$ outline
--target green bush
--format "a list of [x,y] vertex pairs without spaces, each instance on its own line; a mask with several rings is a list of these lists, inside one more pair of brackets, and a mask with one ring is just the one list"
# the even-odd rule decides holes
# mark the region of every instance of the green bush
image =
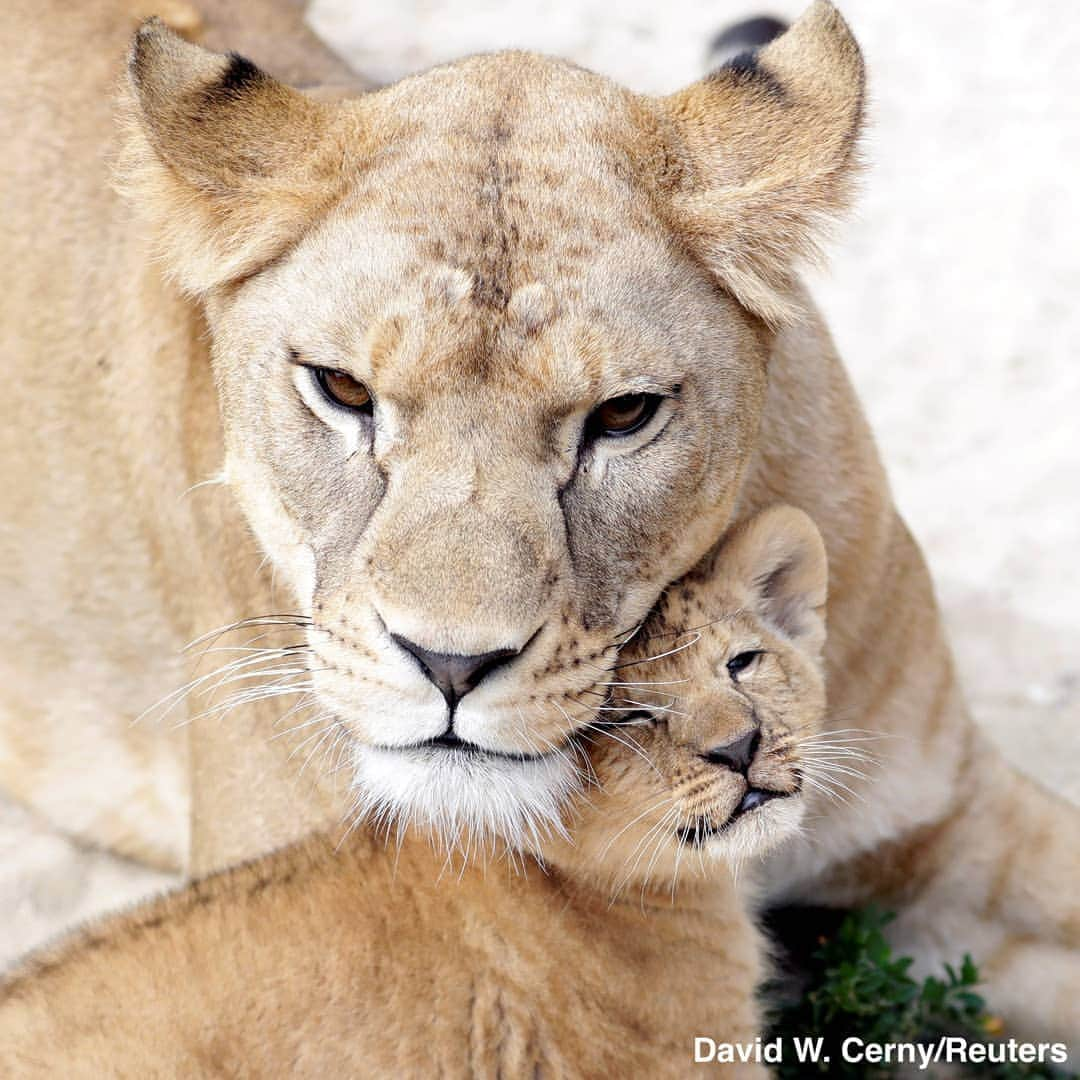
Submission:
[[[843,1062],[840,1050],[843,1039],[856,1036],[868,1043],[932,1042],[947,1034],[985,1043],[1002,1030],[1001,1020],[989,1014],[983,999],[976,991],[980,974],[969,955],[958,966],[946,965],[941,978],[928,977],[920,983],[909,974],[912,958],[894,956],[883,930],[894,915],[871,908],[847,914],[834,932],[819,938],[817,947],[804,959],[807,969],[797,994],[780,982],[769,987],[765,996],[772,1000],[770,1038],[782,1037],[789,1048],[793,1038],[823,1038],[828,1064],[797,1063],[787,1052],[776,1074],[783,1080],[803,1080],[812,1075],[869,1080],[889,1080],[899,1074],[900,1066]],[[958,1066],[956,1075],[1006,1080],[1077,1077],[1044,1064],[992,1064]]]

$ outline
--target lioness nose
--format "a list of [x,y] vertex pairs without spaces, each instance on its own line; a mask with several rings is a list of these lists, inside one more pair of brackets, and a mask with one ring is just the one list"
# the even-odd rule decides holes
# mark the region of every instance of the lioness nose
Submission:
[[745,775],[753,760],[760,741],[760,730],[755,728],[725,745],[710,750],[703,755],[709,762],[724,765],[733,771]]
[[502,649],[476,655],[460,655],[441,653],[428,650],[397,634],[391,634],[392,639],[415,658],[428,678],[440,689],[452,711],[460,698],[470,691],[490,672],[518,654],[517,649]]

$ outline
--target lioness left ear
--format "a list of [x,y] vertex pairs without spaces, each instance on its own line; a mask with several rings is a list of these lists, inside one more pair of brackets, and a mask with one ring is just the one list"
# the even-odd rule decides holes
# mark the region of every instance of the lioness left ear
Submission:
[[827,0],[818,0],[797,22],[758,53],[744,53],[690,87],[661,101],[661,124],[670,124],[673,134],[667,149],[667,193],[658,202],[673,229],[744,306],[775,327],[789,321],[799,312],[794,290],[796,262],[816,255],[822,228],[848,205],[857,169],[856,145],[863,119],[865,72],[859,48],[839,13]]
[[118,176],[120,187],[138,203],[151,220],[166,263],[188,292],[201,293],[251,272],[280,254],[341,192],[348,159],[357,147],[355,114],[336,104],[317,101],[277,81],[240,56],[215,54],[185,41],[155,18],[144,23],[135,36],[129,57],[130,108],[125,149]]
[[762,618],[785,636],[816,654],[824,645],[828,572],[826,552],[820,532],[807,514],[791,506],[775,506],[738,525],[721,547],[718,557],[724,576],[742,587],[747,604]]

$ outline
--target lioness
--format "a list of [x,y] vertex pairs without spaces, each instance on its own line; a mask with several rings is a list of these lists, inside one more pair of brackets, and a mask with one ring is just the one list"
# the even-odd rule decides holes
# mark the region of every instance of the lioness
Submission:
[[[656,616],[623,655],[616,700],[629,710],[614,727],[599,726],[572,741],[568,755],[587,763],[593,783],[573,805],[571,832],[550,832],[518,874],[470,865],[446,874],[426,837],[407,831],[394,851],[364,822],[334,851],[334,838],[322,834],[99,925],[37,959],[0,990],[0,1070],[4,1075],[171,1076],[187,1075],[484,1076],[679,1076],[692,1074],[695,1036],[750,1046],[761,1031],[753,998],[763,965],[757,936],[733,885],[727,864],[775,845],[796,831],[805,808],[804,781],[822,777],[819,729],[826,703],[821,664],[827,572],[823,541],[805,513],[777,506],[732,533],[709,572],[669,592]],[[732,1076],[768,1077],[763,1064],[732,1064]]]
[[[284,693],[313,694],[347,739],[358,783],[391,816],[437,818],[449,835],[491,821],[515,844],[572,791],[562,745],[595,719],[621,646],[667,585],[705,557],[731,523],[778,499],[804,507],[822,528],[830,561],[829,711],[834,723],[881,735],[882,780],[857,801],[824,806],[810,845],[769,867],[774,896],[854,903],[877,897],[904,910],[897,931],[929,955],[949,925],[952,949],[995,950],[1035,925],[1043,936],[996,956],[991,996],[1007,993],[1075,928],[1076,910],[1062,890],[1031,890],[1030,860],[1067,875],[1076,834],[1066,804],[1038,794],[1036,812],[1011,814],[997,794],[1020,783],[966,717],[925,566],[893,505],[871,438],[824,326],[798,283],[795,268],[851,194],[864,101],[864,64],[843,19],[821,0],[781,38],[668,98],[644,97],[561,61],[515,52],[467,59],[371,93],[349,92],[343,67],[301,32],[291,4],[204,5],[203,44],[245,49],[306,91],[292,89],[249,61],[200,49],[152,21],[131,48],[119,195],[111,189],[114,87],[136,22],[129,3],[19,3],[4,18],[1,319],[8,419],[0,428],[3,598],[0,783],[64,827],[138,856],[205,872],[289,841],[340,816],[347,805],[327,781],[308,794],[293,784],[299,732],[270,741]],[[180,646],[211,628],[281,613],[307,630],[318,664],[276,674],[224,723],[195,722],[175,740],[129,721],[181,680]],[[956,837],[978,836],[989,820],[1011,841],[994,860],[956,855]],[[481,754],[487,782],[468,782]]]

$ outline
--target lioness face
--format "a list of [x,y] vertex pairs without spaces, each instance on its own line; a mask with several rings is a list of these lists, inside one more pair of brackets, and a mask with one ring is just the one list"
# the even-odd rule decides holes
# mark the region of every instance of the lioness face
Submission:
[[736,529],[706,575],[697,571],[668,589],[656,613],[618,660],[619,684],[606,708],[611,721],[598,725],[588,737],[597,790],[589,793],[573,829],[575,859],[616,889],[637,882],[670,886],[684,864],[690,874],[713,873],[703,856],[728,862],[763,853],[798,831],[806,810],[806,787],[818,787],[823,752],[816,744],[826,710],[822,658],[827,568],[821,537],[805,513],[777,506]]
[[607,698],[615,654],[669,581],[693,566],[723,532],[752,450],[763,402],[771,326],[792,315],[792,256],[813,246],[812,223],[843,204],[862,96],[859,53],[835,10],[822,2],[754,62],[723,70],[669,99],[645,99],[568,64],[520,53],[468,59],[356,99],[327,103],[279,84],[242,58],[216,56],[181,41],[152,20],[138,34],[129,64],[134,101],[124,182],[152,219],[164,259],[183,286],[202,299],[209,320],[227,444],[227,475],[263,545],[309,619],[315,693],[351,735],[360,788],[381,809],[436,824],[513,830],[531,815],[557,820],[557,803],[578,778],[565,747]]
[[[701,558],[728,515],[755,432],[764,386],[764,338],[757,324],[686,255],[658,222],[613,130],[628,123],[605,85],[568,67],[503,59],[477,61],[438,75],[440,94],[420,83],[391,93],[397,111],[413,118],[418,132],[401,136],[389,161],[361,175],[347,198],[287,256],[214,303],[211,316],[229,446],[228,472],[263,542],[312,618],[313,677],[319,697],[349,726],[365,784],[399,801],[441,802],[432,783],[454,801],[472,777],[512,785],[568,767],[558,752],[604,700],[618,645],[650,609],[664,584]],[[550,110],[551,83],[569,107]]]

